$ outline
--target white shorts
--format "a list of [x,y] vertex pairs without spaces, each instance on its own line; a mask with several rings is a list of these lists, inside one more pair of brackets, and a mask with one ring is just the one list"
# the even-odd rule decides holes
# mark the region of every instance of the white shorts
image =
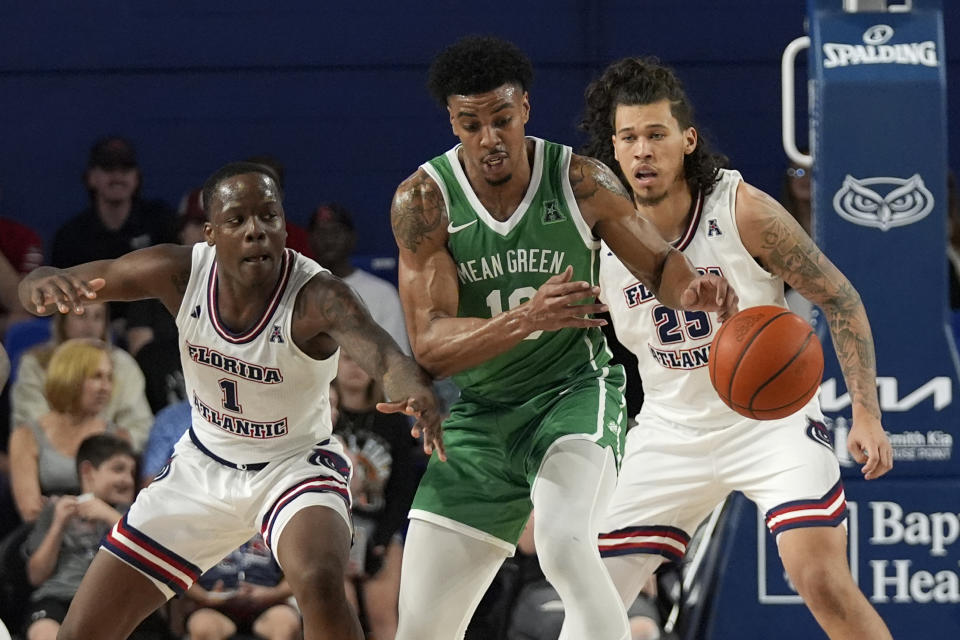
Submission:
[[335,510],[351,526],[349,481],[352,468],[348,457],[336,437],[318,444],[314,448],[288,457],[242,470],[200,449],[189,430],[177,444],[170,460],[149,486],[140,493],[128,512],[104,539],[102,547],[149,577],[168,598],[184,592],[204,572],[259,532],[276,558],[277,543],[285,526],[298,511],[311,506],[324,506]]
[[847,512],[838,463],[827,431],[818,412],[803,411],[777,421],[745,420],[719,430],[694,429],[641,413],[637,425],[628,432],[626,448],[617,487],[601,527],[600,552],[605,557],[632,554],[655,554],[678,562],[697,527],[731,491],[741,491],[765,513],[767,526],[775,536],[792,528],[841,525]]

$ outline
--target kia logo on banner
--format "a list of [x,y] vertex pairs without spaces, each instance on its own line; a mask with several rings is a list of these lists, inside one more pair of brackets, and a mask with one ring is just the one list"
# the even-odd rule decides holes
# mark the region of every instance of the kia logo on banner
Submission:
[[[934,197],[926,187],[920,175],[916,174],[906,179],[891,177],[878,177],[859,179],[847,175],[833,199],[834,210],[844,219],[858,225],[877,228],[886,231],[894,227],[909,225],[919,221],[927,216],[934,208]],[[882,185],[887,188],[870,188]]]
[[823,44],[823,67],[827,69],[867,64],[886,64],[919,65],[934,67],[939,65],[935,41],[930,41],[888,44],[894,34],[893,27],[883,24],[878,24],[867,29],[862,36],[864,45],[828,42]]

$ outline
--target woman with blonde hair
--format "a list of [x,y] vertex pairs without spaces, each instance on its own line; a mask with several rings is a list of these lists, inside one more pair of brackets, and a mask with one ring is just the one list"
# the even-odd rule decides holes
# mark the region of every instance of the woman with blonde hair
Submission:
[[136,451],[140,450],[145,442],[153,421],[153,416],[145,395],[145,382],[143,373],[134,358],[122,349],[109,345],[108,334],[109,321],[105,304],[86,304],[83,314],[54,314],[52,321],[52,335],[50,341],[27,351],[20,360],[15,380],[11,388],[11,425],[21,425],[35,420],[51,409],[44,395],[44,383],[47,365],[55,349],[66,340],[82,338],[98,339],[106,343],[114,373],[114,390],[112,398],[103,410],[102,417],[126,429],[130,435],[131,443]]
[[102,417],[103,410],[109,404],[113,390],[114,369],[106,343],[89,339],[66,340],[54,350],[47,366],[44,394],[50,410],[37,418],[17,426],[11,435],[9,445],[12,490],[14,501],[22,519],[28,522],[35,520],[48,496],[80,493],[80,485],[74,458],[80,443],[89,436],[104,433],[113,433],[128,439],[126,432]]

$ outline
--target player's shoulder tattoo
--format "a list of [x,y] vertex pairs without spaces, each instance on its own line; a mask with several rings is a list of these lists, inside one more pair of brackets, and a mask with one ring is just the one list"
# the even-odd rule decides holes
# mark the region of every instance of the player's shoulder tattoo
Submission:
[[420,169],[406,180],[398,187],[391,206],[391,224],[398,244],[411,252],[415,252],[427,236],[441,226],[444,215],[444,201],[439,188],[424,170]]
[[823,254],[797,224],[791,224],[790,216],[774,198],[759,190],[751,189],[752,220],[759,231],[760,249],[760,259],[768,268],[778,273],[793,272],[805,278],[816,278],[821,275],[820,261]]
[[569,176],[571,187],[576,199],[581,202],[592,197],[601,189],[622,197],[626,200],[631,201],[630,195],[610,168],[595,158],[573,154],[571,158]]

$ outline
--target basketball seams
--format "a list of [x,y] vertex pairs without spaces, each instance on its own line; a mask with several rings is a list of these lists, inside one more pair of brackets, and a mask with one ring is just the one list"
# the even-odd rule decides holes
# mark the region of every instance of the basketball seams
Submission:
[[[757,411],[754,408],[754,402],[759,394],[782,374],[789,369],[792,364],[800,357],[811,343],[811,338],[815,337],[812,330],[807,333],[803,342],[790,359],[777,371],[770,375],[764,383],[758,386],[751,397],[749,405],[751,411]],[[778,318],[783,316],[776,316],[774,319]],[[783,406],[788,406],[793,402]]]
[[732,401],[733,397],[732,392],[735,380],[741,364],[747,352],[756,339],[762,332],[765,328],[781,317],[790,313],[785,310],[780,313],[770,318],[756,329],[745,344],[741,348],[736,362],[729,376],[729,382],[726,397]]

